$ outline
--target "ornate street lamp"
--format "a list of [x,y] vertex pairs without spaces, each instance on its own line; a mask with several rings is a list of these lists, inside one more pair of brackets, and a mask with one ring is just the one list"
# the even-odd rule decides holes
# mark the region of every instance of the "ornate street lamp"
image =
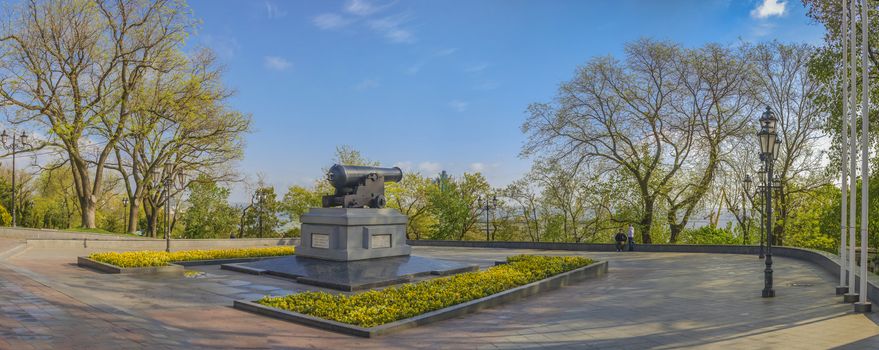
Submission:
[[166,251],[170,253],[171,226],[171,216],[170,212],[171,200],[171,194],[172,187],[183,190],[186,185],[186,176],[183,170],[176,170],[173,163],[167,160],[164,166],[164,176],[163,183],[165,187],[165,229]]
[[486,241],[490,241],[490,228],[489,219],[490,211],[497,207],[497,196],[493,195],[490,202],[486,196],[486,199],[483,204],[483,197],[478,197],[478,201],[479,207],[485,211],[486,217],[485,221],[486,233]]
[[747,244],[749,225],[747,211],[747,204],[752,201],[751,195],[750,193],[752,184],[752,180],[749,174],[746,174],[744,178],[743,183],[744,190],[742,194],[743,198],[742,207],[744,228],[743,226],[743,245]]
[[128,216],[129,212],[128,205],[128,201],[129,201],[128,197],[123,197],[122,202],[124,208],[123,219],[124,221],[123,232],[126,233],[128,232]]
[[28,136],[26,132],[22,131],[20,135],[17,136],[13,130],[12,135],[12,139],[9,143],[9,135],[5,129],[0,135],[0,142],[5,149],[11,150],[12,154],[12,172],[11,176],[12,180],[12,227],[17,227],[17,213],[16,209],[17,205],[16,194],[16,156],[19,147],[25,147],[29,146],[28,141]]
[[772,189],[774,188],[773,163],[777,159],[781,142],[779,135],[776,132],[777,119],[769,106],[760,118],[761,129],[757,134],[759,140],[762,158],[764,161],[767,172],[766,177],[765,193],[766,219],[765,221],[767,238],[766,243],[765,266],[764,275],[764,288],[762,292],[762,297],[775,297],[775,292],[773,288],[772,252],[771,251],[773,240],[772,229],[771,225],[772,221]]

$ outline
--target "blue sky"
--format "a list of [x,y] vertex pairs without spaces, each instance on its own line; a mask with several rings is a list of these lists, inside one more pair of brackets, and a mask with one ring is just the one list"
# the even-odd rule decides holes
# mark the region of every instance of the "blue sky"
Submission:
[[[643,37],[675,41],[691,47],[710,42],[733,44],[740,41],[781,40],[822,44],[824,29],[807,18],[800,1],[755,0],[573,1],[415,1],[375,0],[303,1],[190,0],[190,5],[202,24],[189,43],[214,48],[227,71],[226,83],[237,92],[232,106],[253,115],[254,131],[249,137],[240,170],[254,181],[259,173],[282,194],[290,184],[311,185],[330,161],[337,145],[350,144],[372,160],[433,176],[443,168],[456,176],[463,172],[482,171],[493,185],[503,186],[528,171],[531,161],[517,157],[525,138],[519,129],[529,103],[551,100],[559,83],[571,78],[576,67],[596,55],[621,55],[624,43]],[[239,185],[231,198],[238,202],[247,197]]]

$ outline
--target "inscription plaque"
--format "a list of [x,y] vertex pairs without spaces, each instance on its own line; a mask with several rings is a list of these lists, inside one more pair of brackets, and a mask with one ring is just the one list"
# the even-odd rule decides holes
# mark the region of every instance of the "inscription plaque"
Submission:
[[370,238],[370,248],[391,248],[391,236],[393,235],[387,234],[382,234],[380,235],[372,235]]
[[325,234],[311,233],[311,248],[318,248],[329,249],[329,234]]

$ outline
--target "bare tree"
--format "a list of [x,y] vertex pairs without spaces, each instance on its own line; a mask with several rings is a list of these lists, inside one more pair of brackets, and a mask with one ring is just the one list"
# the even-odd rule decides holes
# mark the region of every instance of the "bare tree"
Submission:
[[[123,137],[125,126],[133,111],[131,97],[146,76],[172,51],[180,47],[192,22],[182,3],[168,0],[148,2],[133,0],[101,1],[34,1],[10,8],[0,30],[0,104],[13,109],[13,123],[31,122],[50,136],[47,144],[63,149],[70,163],[84,227],[94,228],[97,201],[103,191],[104,170],[117,142]],[[87,144],[95,145],[96,155],[89,154]]]
[[773,235],[778,245],[782,245],[784,241],[784,232],[788,216],[800,203],[795,202],[796,198],[809,198],[795,194],[813,190],[831,182],[828,172],[824,171],[824,164],[825,151],[821,149],[819,143],[825,135],[821,129],[827,119],[827,113],[813,98],[820,88],[818,82],[809,76],[808,65],[814,52],[813,48],[806,44],[785,44],[777,42],[755,45],[751,51],[750,60],[754,63],[756,71],[756,89],[757,97],[764,105],[772,108],[778,118],[778,128],[782,141],[781,148],[776,167],[776,173],[780,179],[782,186],[779,195],[776,225],[773,229]]
[[637,223],[644,243],[652,243],[650,234],[657,204],[689,155],[694,141],[695,126],[691,116],[680,115],[672,106],[686,87],[677,66],[682,54],[681,49],[673,44],[642,39],[626,46],[626,59],[624,64],[607,57],[593,59],[578,70],[574,79],[562,85],[554,104],[532,104],[529,108],[530,116],[521,128],[530,137],[521,154],[527,156],[542,153],[553,159],[569,159],[576,170],[584,163],[603,162],[631,178],[637,186],[641,202],[641,213]]

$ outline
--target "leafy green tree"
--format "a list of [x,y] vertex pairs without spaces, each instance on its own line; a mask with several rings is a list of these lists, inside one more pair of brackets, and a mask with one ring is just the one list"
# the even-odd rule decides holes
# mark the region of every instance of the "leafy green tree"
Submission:
[[245,209],[243,217],[241,231],[242,237],[276,237],[280,236],[279,229],[282,224],[281,217],[283,213],[283,205],[277,200],[274,188],[270,186],[260,186],[254,193],[251,204]]
[[301,215],[307,212],[309,208],[321,207],[321,193],[303,186],[294,185],[289,187],[280,204],[283,212],[291,222],[300,223],[299,219]]
[[187,201],[188,206],[181,220],[184,226],[183,237],[188,238],[228,238],[231,234],[236,233],[238,223],[236,210],[229,205],[228,200],[230,189],[219,186],[216,182],[205,176],[199,176],[189,187],[189,195]]
[[450,177],[443,186],[431,186],[428,192],[428,200],[431,214],[435,217],[436,223],[429,232],[429,239],[441,239],[462,240],[467,238],[468,234],[472,234],[472,238],[480,237],[479,233],[472,232],[476,226],[484,209],[480,208],[479,199],[489,198],[490,187],[481,173],[465,173],[461,181]]
[[386,183],[386,194],[388,201],[387,207],[398,209],[402,213],[408,217],[407,230],[407,237],[411,239],[421,239],[422,235],[427,234],[431,227],[436,224],[436,220],[430,215],[429,191],[436,186],[429,178],[425,177],[418,173],[406,173],[400,183]]

